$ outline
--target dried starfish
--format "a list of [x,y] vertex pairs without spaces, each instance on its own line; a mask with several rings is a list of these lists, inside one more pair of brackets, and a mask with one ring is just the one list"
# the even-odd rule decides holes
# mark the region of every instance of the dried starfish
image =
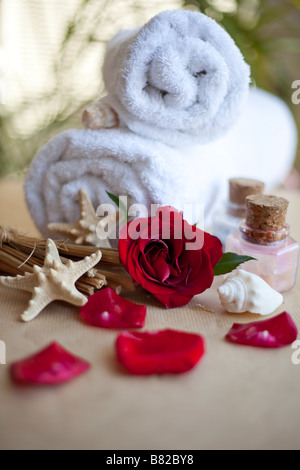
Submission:
[[107,232],[107,238],[104,240],[99,239],[97,235],[97,228],[105,228],[107,224],[109,228],[111,223],[114,226],[119,223],[121,216],[119,211],[101,218],[97,216],[90,198],[86,191],[82,190],[79,191],[80,217],[77,222],[69,224],[65,223],[52,223],[48,225],[48,229],[52,232],[66,236],[72,239],[75,243],[80,245],[87,244],[101,248],[111,248],[111,245],[108,238],[111,236],[111,232]]
[[98,251],[92,255],[78,262],[69,261],[65,264],[62,263],[55,243],[50,239],[47,241],[44,265],[43,267],[35,266],[32,273],[28,273],[23,276],[11,277],[0,277],[0,284],[25,291],[32,292],[33,296],[28,308],[21,317],[23,321],[28,322],[34,319],[44,308],[55,300],[59,300],[67,302],[77,306],[82,306],[86,304],[88,299],[76,289],[75,282],[84,274],[100,262],[102,256],[102,252]]

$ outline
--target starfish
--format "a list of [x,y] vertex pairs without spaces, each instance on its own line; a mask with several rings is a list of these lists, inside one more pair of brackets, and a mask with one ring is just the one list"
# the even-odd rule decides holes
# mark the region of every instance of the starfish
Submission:
[[69,261],[65,264],[62,263],[56,246],[52,239],[47,239],[44,267],[34,266],[32,273],[26,273],[24,276],[20,275],[16,277],[0,277],[0,284],[10,288],[14,288],[32,293],[33,295],[28,308],[21,317],[23,321],[28,322],[34,319],[44,308],[55,300],[59,300],[67,302],[77,306],[82,306],[86,304],[88,299],[76,289],[75,282],[88,271],[100,262],[102,255],[101,251],[98,251],[92,255],[78,262]]
[[48,225],[48,229],[52,232],[66,236],[70,238],[77,244],[86,244],[102,248],[112,248],[109,240],[112,230],[107,232],[107,238],[104,240],[99,239],[97,235],[97,228],[102,230],[103,233],[107,224],[109,229],[111,225],[115,228],[116,224],[119,222],[121,217],[120,212],[109,214],[102,218],[97,216],[90,198],[86,191],[81,189],[79,192],[80,214],[80,218],[77,222],[69,224],[65,223],[52,223]]

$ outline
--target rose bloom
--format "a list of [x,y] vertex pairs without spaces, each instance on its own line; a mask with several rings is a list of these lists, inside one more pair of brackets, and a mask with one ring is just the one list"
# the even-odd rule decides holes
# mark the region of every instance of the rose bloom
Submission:
[[219,239],[191,225],[183,219],[183,215],[173,208],[168,207],[159,208],[155,217],[137,219],[124,226],[120,233],[119,249],[120,259],[125,268],[135,281],[152,294],[167,308],[173,308],[185,305],[196,295],[211,287],[214,278],[213,269],[222,257],[222,245]]

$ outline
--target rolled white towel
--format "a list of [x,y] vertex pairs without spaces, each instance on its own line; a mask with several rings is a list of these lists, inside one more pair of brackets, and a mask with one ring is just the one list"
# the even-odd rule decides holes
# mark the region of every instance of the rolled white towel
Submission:
[[[111,202],[106,192],[107,190],[118,196],[128,196],[129,206],[136,203],[145,205],[150,212],[150,204],[171,204],[181,210],[182,202],[195,203],[204,203],[209,207],[218,188],[216,179],[211,172],[210,164],[201,170],[201,160],[197,152],[191,151],[186,160],[179,151],[163,144],[138,136],[126,129],[108,129],[99,131],[85,130],[73,130],[65,131],[52,139],[39,153],[29,169],[25,184],[25,191],[27,203],[32,216],[38,228],[44,236],[50,236],[47,226],[52,222],[75,222],[79,216],[78,193],[79,189],[85,189],[89,194],[96,209],[100,203]],[[202,174],[194,173],[197,168]]]
[[141,136],[158,140],[173,146],[179,146],[187,144],[204,144],[215,140],[226,133],[238,117],[247,97],[250,79],[250,67],[245,63],[240,51],[225,30],[212,19],[198,12],[182,11],[173,10],[161,13],[155,17],[144,26],[133,30],[121,31],[109,42],[103,68],[104,79],[109,95],[103,100],[118,112],[122,124]]
[[[191,146],[184,149],[176,149],[158,142],[138,136],[126,129],[116,129],[95,131],[89,130],[74,130],[66,131],[55,137],[41,150],[32,164],[26,178],[25,191],[28,206],[37,226],[45,236],[51,235],[46,228],[50,222],[74,222],[79,217],[78,193],[79,189],[85,189],[90,195],[95,207],[101,203],[110,202],[106,190],[118,195],[128,196],[130,205],[134,203],[145,204],[149,210],[152,203],[172,205],[179,209],[184,209],[184,204],[203,204],[205,211],[205,222],[208,226],[215,209],[227,191],[227,178],[234,176],[242,176],[260,179],[266,182],[268,190],[284,180],[292,165],[297,144],[297,131],[291,114],[286,105],[279,99],[261,90],[252,90],[243,113],[237,124],[228,135],[216,142],[203,146]],[[196,212],[191,222],[198,221]]]

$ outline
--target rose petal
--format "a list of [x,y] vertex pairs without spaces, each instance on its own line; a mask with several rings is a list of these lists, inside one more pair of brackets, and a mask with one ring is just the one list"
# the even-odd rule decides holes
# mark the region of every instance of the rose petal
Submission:
[[169,245],[169,251],[171,251],[172,258],[175,260],[177,267],[178,265],[178,259],[184,250],[185,248],[186,241],[182,238],[183,239],[178,239],[170,240]]
[[88,302],[85,306],[81,307],[80,312],[83,318],[90,324],[97,327],[113,329],[142,328],[145,323],[147,308],[146,306],[136,304],[124,299],[117,294],[110,288],[106,288],[101,290],[97,293],[89,297]]
[[167,263],[166,260],[161,257],[162,258],[157,258],[153,263],[153,268],[156,274],[156,279],[163,283],[166,282],[170,275],[170,268]]
[[296,326],[292,318],[286,311],[281,314],[268,320],[244,324],[234,324],[231,330],[226,337],[229,341],[244,345],[263,348],[280,348],[292,344],[297,339],[298,331]]
[[204,244],[205,250],[209,255],[211,262],[212,267],[213,269],[216,265],[221,259],[223,255],[223,249],[221,241],[216,237],[211,235],[210,234],[205,232],[204,235]]
[[72,380],[90,369],[90,364],[86,361],[73,355],[67,351],[59,344],[55,342],[50,345],[50,346],[38,353],[24,360],[12,364],[10,369],[12,378],[16,383],[25,384],[55,385],[64,383]]
[[127,264],[127,268],[125,265],[125,268],[134,280],[136,282],[138,282],[140,270],[141,270],[140,266],[137,260],[139,260],[140,254],[140,250],[138,241],[131,246],[129,251],[128,253]]
[[192,226],[186,221],[184,221],[184,236],[186,241],[186,245],[188,250],[196,251],[202,249],[204,245],[204,232],[194,226]]
[[166,374],[177,374],[184,373],[194,368],[203,356],[205,352],[205,344],[204,340],[200,335],[172,330],[165,330],[157,332],[144,332],[140,333],[134,332],[125,332],[119,335],[116,342],[117,356],[120,363],[131,373],[137,375]]
[[[130,249],[135,242],[136,240],[132,239],[129,235],[130,225],[136,221],[132,221],[127,224],[128,225],[123,226],[121,230],[120,229],[119,240],[119,255],[121,263],[126,267],[127,266],[128,254]],[[148,227],[148,219],[139,219],[139,223],[141,227],[142,231]]]
[[167,309],[179,308],[187,305],[191,301],[194,296],[194,294],[190,295],[186,295],[177,293],[178,292],[174,293],[174,291],[172,288],[168,288],[169,292],[163,293],[153,294],[154,297]]
[[153,281],[163,281],[169,277],[170,273],[170,269],[167,263],[168,253],[168,248],[164,242],[160,241],[146,241],[148,242],[142,241],[139,243],[140,253],[139,260],[140,264],[145,276],[152,278]]
[[194,255],[195,260],[199,260],[198,262],[198,266],[195,266],[193,260],[190,260],[190,270],[186,285],[182,287],[186,296],[191,294],[196,295],[203,292],[211,287],[214,279],[213,271],[212,271],[210,258],[206,251],[202,250],[201,252],[195,252]]

